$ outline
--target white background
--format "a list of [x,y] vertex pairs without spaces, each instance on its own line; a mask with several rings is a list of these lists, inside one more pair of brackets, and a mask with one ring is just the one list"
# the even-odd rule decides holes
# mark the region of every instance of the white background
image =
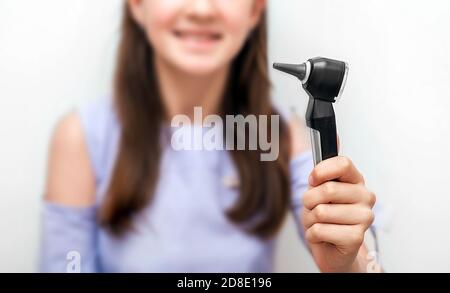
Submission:
[[[450,272],[450,193],[449,189],[450,141],[450,59],[450,2],[446,0],[423,1],[391,0],[326,0],[271,0],[270,5],[270,61],[301,63],[310,57],[323,56],[346,60],[351,66],[346,92],[336,108],[343,153],[351,157],[363,173],[370,188],[376,192],[390,219],[381,235],[382,262],[386,270],[393,272]],[[50,0],[0,0],[0,272],[31,272],[36,270],[39,242],[39,213],[44,181],[48,140],[54,124],[60,116],[79,104],[108,93],[118,33],[121,0],[72,1]],[[316,271],[311,259],[299,240],[290,220],[282,234],[277,259],[277,271]],[[301,91],[299,81],[273,72],[274,95],[280,103],[288,107],[294,105],[302,116],[306,103],[306,95]]]

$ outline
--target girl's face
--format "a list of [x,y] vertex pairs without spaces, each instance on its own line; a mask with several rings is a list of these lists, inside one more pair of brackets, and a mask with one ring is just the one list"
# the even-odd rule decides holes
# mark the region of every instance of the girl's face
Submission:
[[207,75],[228,65],[239,52],[246,40],[250,32],[258,23],[266,4],[266,0],[128,0],[129,7],[136,21],[145,31],[157,57],[162,59],[171,65],[187,73],[195,75]]

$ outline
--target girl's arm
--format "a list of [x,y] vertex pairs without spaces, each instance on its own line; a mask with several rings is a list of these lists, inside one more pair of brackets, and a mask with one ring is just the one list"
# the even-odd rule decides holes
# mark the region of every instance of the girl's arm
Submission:
[[43,210],[43,230],[41,252],[41,270],[45,272],[96,272],[96,251],[95,247],[96,223],[95,196],[95,178],[93,169],[91,165],[80,120],[76,113],[72,113],[61,120],[58,124],[51,140],[48,164],[48,170]]

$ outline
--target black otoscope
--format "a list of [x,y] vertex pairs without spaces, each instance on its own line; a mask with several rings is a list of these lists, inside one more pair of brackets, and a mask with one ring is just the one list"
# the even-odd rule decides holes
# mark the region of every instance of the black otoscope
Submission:
[[338,155],[336,121],[333,107],[333,103],[339,99],[344,89],[348,72],[348,65],[344,62],[320,57],[309,60],[302,64],[290,64],[274,63],[273,67],[278,70],[296,76],[302,83],[304,89],[309,96],[309,101],[306,113],[306,123],[311,131],[311,138],[314,163],[316,165],[322,161]]

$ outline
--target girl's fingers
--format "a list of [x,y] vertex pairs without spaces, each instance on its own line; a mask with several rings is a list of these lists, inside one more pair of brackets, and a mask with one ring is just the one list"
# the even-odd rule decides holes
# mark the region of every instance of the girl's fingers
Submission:
[[370,191],[362,184],[354,184],[330,181],[315,187],[314,187],[306,191],[303,196],[303,206],[309,210],[313,210],[317,205],[322,204],[334,203],[337,204],[353,204],[358,203],[365,204],[371,208],[374,206],[376,199],[374,193]]
[[356,168],[350,159],[346,157],[339,156],[337,157],[331,158],[321,162],[314,168],[310,176],[309,180],[309,184],[314,187],[320,185],[325,182],[333,180],[343,182],[356,184],[360,183],[364,183],[364,179],[360,172]]
[[342,225],[332,224],[316,223],[309,228],[305,232],[305,239],[310,243],[316,244],[319,243],[329,243],[338,246],[356,247],[360,247],[364,241],[364,237],[365,229],[360,225]]
[[367,228],[373,223],[374,217],[373,211],[368,207],[355,204],[321,204],[316,206],[313,210],[304,209],[303,212],[302,219],[305,229],[308,229],[316,223],[324,223],[346,225],[361,225]]

